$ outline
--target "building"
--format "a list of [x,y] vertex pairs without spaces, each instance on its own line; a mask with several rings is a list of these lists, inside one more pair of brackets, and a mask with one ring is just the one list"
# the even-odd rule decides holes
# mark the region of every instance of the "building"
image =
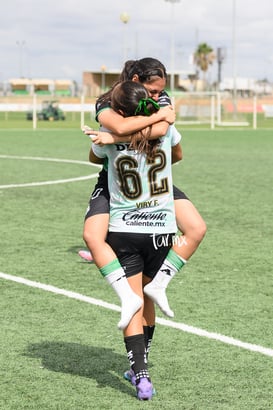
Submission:
[[35,94],[40,95],[51,96],[74,96],[76,92],[76,84],[71,80],[61,80],[39,79],[15,78],[8,81],[7,87],[6,94],[11,95],[30,95],[30,96]]

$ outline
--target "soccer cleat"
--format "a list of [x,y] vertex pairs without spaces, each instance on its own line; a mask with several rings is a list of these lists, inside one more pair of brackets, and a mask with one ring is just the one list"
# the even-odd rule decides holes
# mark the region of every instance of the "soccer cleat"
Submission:
[[148,378],[141,378],[136,386],[137,398],[140,400],[150,400],[154,394],[154,391],[152,383],[150,382]]
[[143,290],[145,294],[146,295],[157,305],[166,316],[170,317],[174,317],[174,312],[170,309],[168,301],[165,290],[164,288],[157,286],[154,285],[153,282],[151,282],[145,286]]
[[123,373],[124,379],[126,379],[128,381],[134,386],[136,385],[136,379],[134,371],[131,369]]
[[79,256],[83,259],[88,262],[92,262],[93,260],[92,256],[90,252],[85,250],[80,250],[78,253]]
[[[124,372],[123,376],[125,380],[129,381],[133,386],[136,386],[136,377],[134,371],[131,369],[129,370],[125,372]],[[153,388],[152,393],[153,397],[156,393],[156,392],[155,388]]]

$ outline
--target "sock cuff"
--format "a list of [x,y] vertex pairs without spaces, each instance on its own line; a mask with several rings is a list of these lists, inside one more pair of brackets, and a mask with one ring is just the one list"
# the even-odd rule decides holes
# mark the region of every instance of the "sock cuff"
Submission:
[[145,339],[144,334],[135,334],[137,335],[128,336],[124,337],[124,342],[126,347],[127,353],[127,354],[131,351],[133,351],[135,356],[135,354],[145,355]]
[[99,269],[101,274],[105,277],[111,273],[121,268],[121,266],[119,261],[117,258],[115,259],[106,265]]
[[153,335],[155,329],[155,325],[146,325],[144,326],[143,327],[143,332],[145,337],[149,339],[151,339]]
[[186,260],[185,260],[178,255],[173,249],[170,249],[166,258],[177,270],[178,271],[186,264]]

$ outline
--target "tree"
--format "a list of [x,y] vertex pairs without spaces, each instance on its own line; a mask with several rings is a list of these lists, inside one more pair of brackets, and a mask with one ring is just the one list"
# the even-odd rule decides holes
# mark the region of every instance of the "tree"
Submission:
[[206,74],[210,65],[212,65],[216,57],[216,56],[212,48],[206,43],[200,43],[194,53],[194,62],[199,69],[203,72],[203,77],[205,84],[206,82]]

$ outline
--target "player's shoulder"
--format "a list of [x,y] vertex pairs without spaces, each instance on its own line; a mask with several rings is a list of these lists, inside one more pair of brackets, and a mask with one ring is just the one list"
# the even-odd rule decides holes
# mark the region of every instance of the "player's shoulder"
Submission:
[[97,101],[95,106],[96,114],[96,121],[99,122],[98,118],[101,113],[106,110],[111,108],[111,104],[110,100],[104,100],[100,101]]
[[161,107],[168,106],[166,105],[171,105],[171,100],[168,94],[164,89],[160,94],[158,99],[158,103],[160,106]]

